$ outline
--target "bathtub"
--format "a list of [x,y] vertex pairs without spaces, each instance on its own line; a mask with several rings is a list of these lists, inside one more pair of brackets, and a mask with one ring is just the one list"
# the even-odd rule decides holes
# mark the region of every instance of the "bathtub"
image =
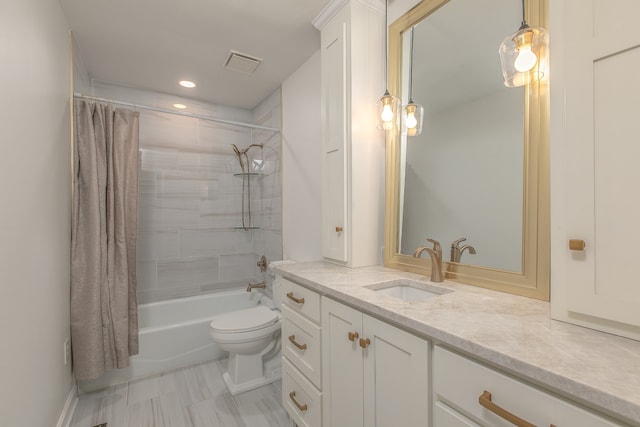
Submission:
[[209,324],[213,316],[226,312],[250,307],[262,304],[272,307],[274,303],[260,291],[247,292],[243,289],[213,293],[197,296],[138,305],[139,341],[139,354],[131,357],[129,367],[110,371],[96,380],[79,382],[80,392],[89,392],[136,379],[207,361],[219,359],[227,355],[212,340],[209,334]]

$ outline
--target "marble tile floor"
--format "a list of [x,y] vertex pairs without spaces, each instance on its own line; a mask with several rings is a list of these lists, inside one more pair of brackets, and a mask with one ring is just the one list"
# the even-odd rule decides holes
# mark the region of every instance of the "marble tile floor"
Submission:
[[108,427],[288,427],[292,425],[281,403],[281,381],[276,382],[232,397],[227,390],[222,378],[225,368],[226,361],[214,361],[115,386],[96,392],[81,395],[70,427],[92,427],[106,422]]

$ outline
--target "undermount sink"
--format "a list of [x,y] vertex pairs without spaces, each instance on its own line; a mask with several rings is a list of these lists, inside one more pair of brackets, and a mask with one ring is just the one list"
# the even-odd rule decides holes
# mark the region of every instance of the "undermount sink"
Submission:
[[386,282],[370,285],[366,287],[378,293],[402,300],[410,303],[419,302],[451,292],[451,290],[446,289],[411,280],[394,280],[396,281]]

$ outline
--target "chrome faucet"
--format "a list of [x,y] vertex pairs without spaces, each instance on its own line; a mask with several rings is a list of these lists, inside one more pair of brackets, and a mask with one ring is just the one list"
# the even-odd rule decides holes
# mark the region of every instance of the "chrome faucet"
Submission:
[[417,248],[413,255],[416,258],[421,258],[422,253],[426,251],[429,253],[431,260],[431,282],[444,282],[442,271],[442,253],[440,243],[435,240],[431,239],[425,239],[429,242],[433,244],[433,248],[434,249],[422,246]]
[[265,282],[259,282],[261,283],[253,284],[249,283],[249,284],[246,290],[247,292],[251,292],[253,288],[254,289],[258,288],[261,289],[265,289],[266,287],[266,286]]
[[459,243],[466,241],[466,238],[461,238],[451,243],[450,261],[453,262],[459,263],[462,255],[465,250],[468,250],[469,254],[476,254],[476,251],[474,247],[470,245],[465,245],[461,247]]

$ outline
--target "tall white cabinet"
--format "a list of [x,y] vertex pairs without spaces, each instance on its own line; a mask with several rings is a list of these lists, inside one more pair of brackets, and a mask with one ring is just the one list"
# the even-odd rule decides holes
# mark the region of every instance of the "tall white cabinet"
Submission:
[[[640,13],[640,3],[636,0],[563,0],[550,2],[551,32],[553,38],[551,99],[552,103],[551,155],[552,159],[552,317],[640,340],[640,288],[637,277],[637,252],[634,247],[640,242],[640,168],[638,164],[640,157],[640,78],[640,34],[635,27],[635,22]],[[574,249],[569,248],[569,240],[573,241]]]
[[321,57],[323,169],[323,256],[329,261],[352,267],[357,267],[378,264],[381,252],[383,223],[382,218],[384,194],[384,134],[376,129],[375,104],[384,91],[383,70],[384,23],[382,2],[371,0],[332,1],[314,22],[315,27],[321,30]]

